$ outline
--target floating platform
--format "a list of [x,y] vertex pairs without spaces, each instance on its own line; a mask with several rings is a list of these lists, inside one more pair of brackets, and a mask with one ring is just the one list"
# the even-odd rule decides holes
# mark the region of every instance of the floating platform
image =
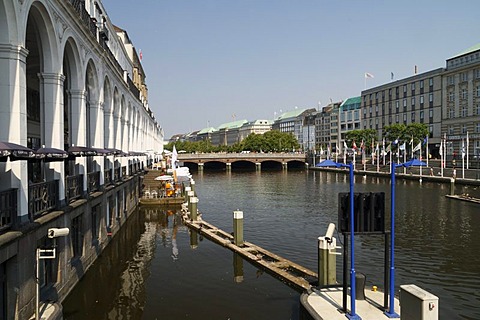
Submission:
[[478,198],[473,197],[466,195],[446,195],[446,197],[453,199],[455,199],[469,202],[474,203],[480,204],[480,199]]
[[155,198],[151,198],[141,197],[139,201],[141,205],[152,206],[166,206],[175,205],[179,206],[186,201],[184,197],[167,197]]
[[[251,263],[261,268],[270,274],[298,291],[301,295],[301,303],[309,317],[303,319],[326,320],[345,319],[346,315],[343,311],[343,287],[338,287],[318,289],[316,286],[318,283],[318,274],[300,265],[279,256],[265,249],[248,242],[244,241],[242,246],[237,246],[234,242],[234,236],[202,220],[200,214],[194,222],[185,206],[182,209],[182,219],[184,224],[188,227],[216,243],[228,248],[238,254]],[[384,292],[366,290],[365,294],[366,300],[356,300],[356,314],[361,316],[362,319],[367,320],[389,319],[384,313]],[[399,314],[399,301],[395,297],[395,311]],[[350,304],[350,298],[348,298],[347,309],[349,312]]]
[[[300,299],[302,306],[306,309],[313,319],[338,320],[346,320],[346,315],[342,310],[343,293],[342,288],[323,288],[322,290],[314,289],[309,293],[303,293]],[[385,314],[383,305],[384,293],[379,291],[374,291],[366,289],[365,294],[366,300],[360,300],[357,299],[355,303],[356,313],[362,319],[373,319],[378,320],[385,319],[389,319]],[[400,307],[398,299],[395,299],[395,312],[399,313]],[[348,296],[347,303],[347,309],[350,310],[350,296]]]

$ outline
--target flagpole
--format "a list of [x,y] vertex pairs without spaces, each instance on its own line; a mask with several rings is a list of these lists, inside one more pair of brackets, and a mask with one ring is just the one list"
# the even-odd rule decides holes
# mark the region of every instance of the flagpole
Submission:
[[[422,151],[421,142],[420,145],[420,161],[422,161]],[[422,177],[422,165],[420,165],[420,176],[421,177]],[[420,178],[420,182],[421,180],[421,178]],[[428,164],[427,165],[428,167]]]
[[467,130],[466,145],[466,158],[467,156],[466,165],[467,169],[469,169],[469,135]]
[[379,172],[379,168],[380,162],[379,153],[378,142],[377,145],[376,151],[377,161],[377,172]]
[[444,158],[443,145],[444,141],[445,140],[441,139],[440,151],[441,161],[441,175],[443,178],[443,168]]
[[465,173],[465,146],[463,138],[462,140],[462,179],[466,178],[465,177],[464,175]]
[[385,167],[385,141],[384,137],[382,141],[383,155],[383,164]]
[[426,141],[426,158],[427,168],[429,165],[429,155],[428,140],[428,136],[427,134]]

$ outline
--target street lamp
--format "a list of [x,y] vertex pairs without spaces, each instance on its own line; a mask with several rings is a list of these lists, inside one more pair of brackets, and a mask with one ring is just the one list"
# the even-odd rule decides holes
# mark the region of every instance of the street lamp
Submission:
[[389,306],[389,310],[384,313],[390,318],[397,318],[401,317],[394,311],[394,292],[395,278],[394,255],[394,250],[395,228],[395,172],[396,168],[403,167],[405,168],[413,166],[426,166],[425,163],[417,159],[411,159],[413,160],[403,163],[396,164],[392,162],[391,165],[391,223],[390,260],[391,262],[390,267]]
[[[40,260],[49,259],[56,259],[56,241],[54,240],[53,248],[49,249],[45,249],[37,248],[36,251],[36,299],[35,316],[35,320],[40,320],[39,310],[40,290],[40,270],[39,266],[40,264]],[[69,235],[69,228],[49,228],[47,234],[49,238],[54,239],[58,237],[63,237]]]
[[335,167],[339,168],[342,167],[349,168],[349,185],[350,219],[350,234],[351,238],[350,263],[350,272],[351,292],[350,313],[345,316],[351,320],[361,320],[360,316],[356,314],[356,306],[355,302],[356,298],[356,274],[354,266],[355,265],[354,252],[354,169],[352,161],[348,164],[338,163],[328,159],[318,165],[321,167]]

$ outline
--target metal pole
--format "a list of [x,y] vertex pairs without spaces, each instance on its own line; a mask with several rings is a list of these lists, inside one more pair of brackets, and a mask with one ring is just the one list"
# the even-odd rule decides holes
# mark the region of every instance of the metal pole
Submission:
[[233,216],[234,234],[234,243],[236,246],[243,247],[244,243],[243,232],[243,211],[238,210],[233,212]]
[[389,243],[390,233],[386,230],[384,237],[384,311],[388,310],[388,298],[389,286],[388,282],[389,276]]
[[392,163],[391,166],[391,224],[390,257],[390,283],[389,290],[390,288],[389,298],[390,302],[389,305],[389,310],[384,313],[390,318],[399,318],[399,315],[395,313],[394,308],[394,295],[395,281],[394,276],[395,278],[394,263],[394,248],[395,226],[395,171],[396,165]]
[[40,260],[39,256],[40,254],[40,250],[38,247],[36,250],[36,280],[35,278],[36,284],[36,297],[35,316],[35,320],[39,320],[40,319],[39,314],[39,307],[40,291],[39,276],[40,278],[39,264]]
[[356,290],[356,286],[355,271],[354,264],[355,266],[354,255],[354,196],[354,178],[353,165],[354,164],[350,163],[349,168],[350,192],[350,223],[351,245],[350,255],[351,257],[351,269],[350,274],[351,290],[350,294],[351,298],[351,309],[350,314],[347,314],[347,318],[351,319],[361,319],[356,313],[355,307],[356,296],[355,298]]

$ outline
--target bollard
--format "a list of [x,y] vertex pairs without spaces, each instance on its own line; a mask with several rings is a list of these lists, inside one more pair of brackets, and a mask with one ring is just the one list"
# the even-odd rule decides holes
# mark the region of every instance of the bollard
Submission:
[[191,191],[191,187],[188,186],[184,188],[184,192],[183,196],[185,197],[185,202],[188,202],[187,198],[188,196],[188,192]]
[[[186,200],[189,209],[190,209],[190,206],[191,198],[194,197],[194,192],[192,191],[188,191],[187,194],[187,202]],[[189,210],[190,211],[191,213],[191,210]]]
[[450,195],[455,195],[455,180],[456,179],[452,178],[450,180]]
[[195,194],[195,182],[192,178],[190,181],[191,191],[193,191]]
[[199,200],[197,197],[193,196],[190,199],[190,214],[192,221],[197,221],[197,204]]
[[334,237],[330,238],[326,237],[319,237],[318,240],[318,287],[321,288],[330,285],[336,284],[336,251],[335,253],[336,245],[336,240]]
[[318,238],[318,285],[320,288],[326,286],[336,284],[336,247],[336,240],[333,236],[335,229],[335,224],[330,223],[327,229],[326,236]]
[[238,246],[243,246],[243,211],[238,211],[238,210],[233,212],[233,216],[234,240],[234,244]]

